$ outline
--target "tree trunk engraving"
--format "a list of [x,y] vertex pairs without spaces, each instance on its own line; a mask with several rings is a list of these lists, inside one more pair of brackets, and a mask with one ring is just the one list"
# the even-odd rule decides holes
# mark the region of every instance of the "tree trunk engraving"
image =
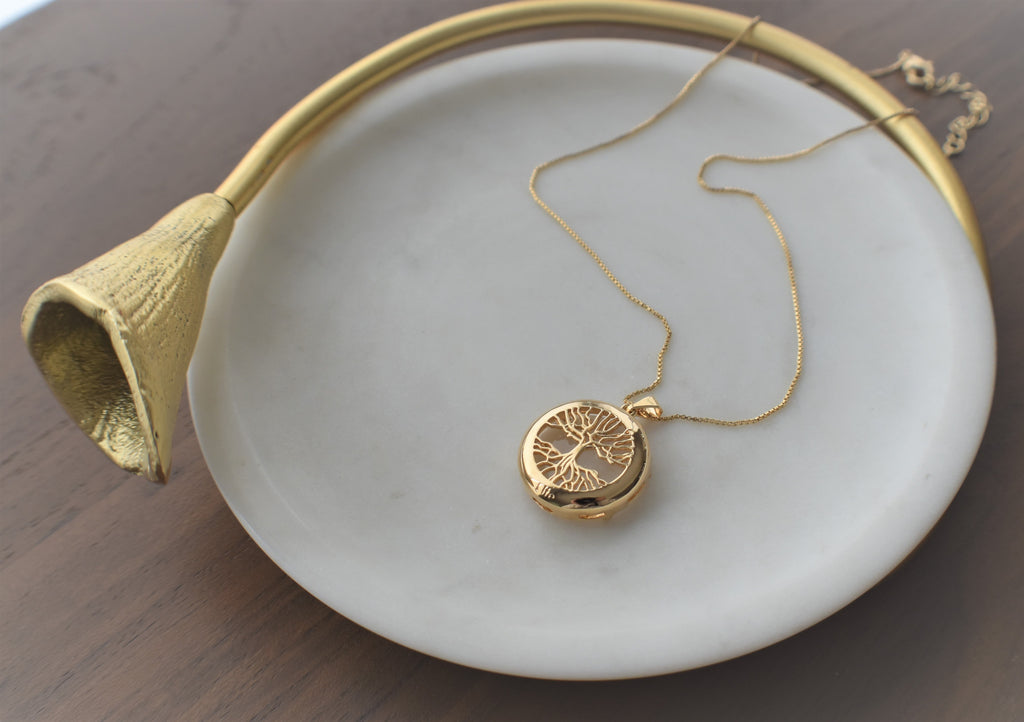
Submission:
[[[634,435],[618,417],[603,409],[592,406],[575,406],[555,414],[545,422],[535,440],[533,451],[537,467],[551,485],[570,492],[595,491],[613,482],[629,464],[634,454]],[[612,478],[602,478],[602,472],[580,464],[580,455],[590,449],[609,467],[618,471]],[[555,446],[560,440],[563,446],[573,446],[566,451]]]

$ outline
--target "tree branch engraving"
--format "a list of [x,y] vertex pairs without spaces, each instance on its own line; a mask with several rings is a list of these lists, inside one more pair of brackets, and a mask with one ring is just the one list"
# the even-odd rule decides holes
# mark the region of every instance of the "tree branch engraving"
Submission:
[[[580,464],[580,454],[591,448],[599,458],[611,466],[626,468],[634,455],[634,435],[621,420],[606,410],[592,406],[574,406],[562,411],[548,419],[538,432],[533,448],[534,458],[538,468],[551,485],[570,492],[595,491],[613,482],[615,478],[603,479],[598,471]],[[569,450],[562,451],[550,441],[541,437],[553,435],[549,430],[553,430],[555,436],[562,436],[575,446]]]

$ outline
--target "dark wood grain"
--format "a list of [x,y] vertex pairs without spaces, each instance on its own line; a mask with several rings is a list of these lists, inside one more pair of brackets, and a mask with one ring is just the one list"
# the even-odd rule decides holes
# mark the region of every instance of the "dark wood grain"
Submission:
[[[1024,7],[1016,0],[789,0],[711,3],[770,20],[831,48],[861,67],[884,65],[904,46],[936,60],[940,71],[959,70],[989,93],[997,112],[956,163],[975,202],[987,241],[1000,343],[996,400],[982,449],[957,499],[915,556],[884,582],[830,619],[772,648],[714,667],[658,678],[613,683],[569,684],[512,678],[466,669],[412,652],[364,630],[317,602],[268,560],[229,513],[202,460],[186,408],[178,421],[173,478],[162,488],[119,471],[74,427],[50,396],[19,341],[18,312],[32,288],[136,234],[184,198],[214,188],[266,126],[319,82],[390,39],[433,20],[482,4],[471,0],[350,0],[344,3],[231,1],[136,3],[58,2],[0,31],[0,449],[0,714],[3,720],[315,719],[378,720],[666,719],[735,720],[1024,720],[1024,212]],[[916,102],[936,134],[960,106],[947,99]]]

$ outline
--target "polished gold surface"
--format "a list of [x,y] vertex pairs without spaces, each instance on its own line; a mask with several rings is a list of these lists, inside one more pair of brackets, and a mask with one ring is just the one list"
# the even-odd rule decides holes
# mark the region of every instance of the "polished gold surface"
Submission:
[[608,518],[621,509],[640,492],[649,474],[649,455],[646,436],[641,426],[627,414],[604,402],[581,400],[558,406],[538,419],[524,437],[520,451],[520,470],[525,484],[533,499],[542,509],[567,518],[592,519]]
[[[515,30],[578,23],[604,23],[679,30],[726,39],[734,38],[752,21],[749,17],[712,8],[663,0],[528,0],[497,5],[458,15],[422,28],[387,45],[337,74],[293,107],[264,134],[216,191],[241,213],[277,167],[296,145],[368,90],[430,56],[472,41]],[[761,22],[742,44],[785,61],[836,88],[870,116],[883,117],[900,111],[905,105],[861,70],[815,43],[769,23]],[[987,263],[980,227],[966,190],[950,162],[922,124],[913,118],[886,129],[920,166],[952,208],[967,236],[986,275]]]
[[235,214],[229,203],[213,194],[203,194],[183,203],[160,220],[151,229],[70,273],[46,283],[32,294],[22,314],[22,331],[32,355],[57,398],[83,431],[119,466],[157,481],[165,481],[170,467],[172,436],[188,365],[197,338],[210,279],[233,228]]
[[[289,152],[366,91],[426,58],[465,43],[513,30],[574,23],[611,23],[680,30],[722,38],[736,37],[751,20],[747,17],[710,8],[659,0],[531,0],[498,5],[452,17],[402,37],[344,70],[293,107],[262,136],[214,194],[201,195],[172,212],[147,233],[74,272],[46,284],[33,294],[23,312],[23,331],[32,354],[57,397],[83,430],[119,465],[155,480],[165,479],[170,461],[171,434],[212,271],[230,234],[235,214],[241,213]],[[899,111],[903,104],[861,71],[808,40],[763,22],[745,40],[746,45],[789,62],[838,89],[872,116],[880,117]],[[961,181],[926,129],[912,118],[887,129],[931,179],[959,219],[983,269],[986,261],[977,220]]]

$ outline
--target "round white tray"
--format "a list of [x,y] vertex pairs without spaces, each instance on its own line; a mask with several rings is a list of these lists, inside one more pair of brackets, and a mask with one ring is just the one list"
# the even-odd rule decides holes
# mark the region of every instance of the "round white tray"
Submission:
[[[660,325],[623,299],[579,248],[531,201],[525,184],[534,164],[620,133],[662,106],[710,55],[695,49],[639,41],[577,40],[522,45],[460,58],[390,84],[351,110],[292,157],[243,216],[215,277],[190,379],[191,404],[203,452],[222,493],[246,529],[276,563],[310,592],[347,617],[399,643],[454,662],[507,673],[565,679],[599,679],[659,674],[717,662],[783,639],[836,611],[881,579],[917,545],[943,512],[967,473],[987,419],[994,376],[994,334],[986,286],[963,232],[938,193],[900,149],[875,129],[855,135],[800,161],[764,167],[715,166],[710,181],[755,189],[775,212],[793,248],[807,327],[806,371],[790,406],[765,423],[743,428],[648,423],[653,469],[647,492],[609,522],[574,523],[542,513],[525,494],[517,467],[518,444],[532,420],[555,405],[582,397],[612,401],[652,379]],[[701,160],[713,152],[760,155],[794,151],[861,121],[856,115],[816,90],[760,66],[727,58],[670,116],[632,141],[547,172],[541,190],[633,290],[667,315],[677,331],[658,398],[669,411],[736,417],[754,414],[778,401],[792,372],[795,344],[785,271],[775,238],[751,200],[701,192],[694,179]]]

